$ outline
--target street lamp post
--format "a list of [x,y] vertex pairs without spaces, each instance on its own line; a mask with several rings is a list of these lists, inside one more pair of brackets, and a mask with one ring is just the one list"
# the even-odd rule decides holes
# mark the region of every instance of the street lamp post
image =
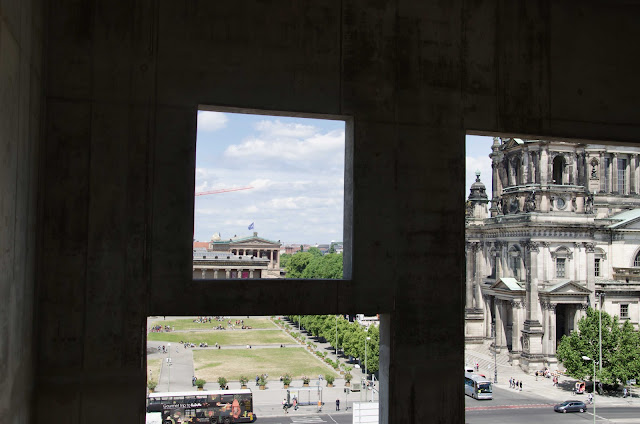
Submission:
[[[370,338],[368,335],[365,340],[365,381],[368,383],[368,378],[367,359],[367,341],[371,339]],[[365,393],[366,395],[365,400],[368,400],[368,385],[367,383],[367,387],[365,387]]]
[[171,343],[168,343],[167,345],[169,354],[168,361],[168,387],[167,391],[170,391],[170,387],[171,371]]
[[602,302],[603,302],[602,298],[604,297],[604,293],[600,292],[602,293],[596,293],[597,298],[598,296],[599,302],[599,369],[601,375],[602,373],[602,323],[601,319],[602,315]]
[[492,322],[493,331],[494,337],[494,383],[498,383],[497,370],[497,330],[495,322]]
[[[336,342],[336,353],[335,351],[336,357],[338,356],[338,315],[336,315],[336,334],[335,338]],[[336,359],[337,360],[338,358],[337,357]]]
[[595,424],[596,420],[596,412],[595,391],[595,379],[596,367],[595,360],[583,355],[582,359],[586,361],[592,361],[593,363],[593,415],[593,421]]

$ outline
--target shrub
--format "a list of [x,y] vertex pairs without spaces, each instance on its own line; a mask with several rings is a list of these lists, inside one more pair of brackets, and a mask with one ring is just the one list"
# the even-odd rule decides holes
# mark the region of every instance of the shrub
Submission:
[[306,376],[303,376],[302,381],[303,379],[303,384],[309,384],[310,380],[310,378]]
[[267,380],[266,376],[263,374],[261,374],[258,381],[260,387],[261,386],[266,386]]
[[348,371],[344,376],[346,382],[350,382],[352,380],[352,376]]
[[243,385],[247,385],[248,381],[249,381],[248,377],[244,376],[241,376],[239,379],[239,380],[242,386]]
[[202,379],[196,379],[195,383],[198,388],[203,388],[206,383],[206,380]]
[[154,380],[149,380],[148,383],[148,388],[152,390],[154,390],[157,386],[157,382]]
[[220,389],[224,390],[226,387],[228,382],[227,379],[221,376],[222,377],[219,377],[217,381],[220,387]]
[[330,374],[326,374],[325,376],[325,380],[328,382],[326,383],[332,385],[334,383],[335,379],[335,377],[334,376]]
[[291,375],[287,373],[287,374],[284,375],[282,380],[284,385],[290,385],[292,380],[292,379]]

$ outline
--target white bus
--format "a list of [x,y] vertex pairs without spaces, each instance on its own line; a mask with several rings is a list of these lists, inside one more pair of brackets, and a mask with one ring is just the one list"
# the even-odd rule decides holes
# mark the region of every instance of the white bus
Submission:
[[492,386],[491,381],[481,375],[470,373],[465,372],[465,394],[479,400],[482,399],[492,399]]

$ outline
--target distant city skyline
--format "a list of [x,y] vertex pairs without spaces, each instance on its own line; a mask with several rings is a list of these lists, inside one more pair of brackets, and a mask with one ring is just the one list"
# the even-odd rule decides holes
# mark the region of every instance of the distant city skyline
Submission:
[[222,239],[249,236],[256,232],[261,237],[287,244],[323,244],[343,240],[345,121],[201,111],[198,116],[195,192],[249,187],[253,188],[194,197],[194,240],[209,241],[214,233],[219,233]]

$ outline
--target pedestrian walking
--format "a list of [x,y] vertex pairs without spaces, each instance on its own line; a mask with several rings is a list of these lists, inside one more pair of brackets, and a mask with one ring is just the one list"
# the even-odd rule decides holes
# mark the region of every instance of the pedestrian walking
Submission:
[[260,385],[258,384],[259,380],[259,376],[257,374],[255,378],[256,384],[256,386]]
[[522,387],[523,385],[521,380],[519,383],[519,387],[520,391],[522,391]]
[[293,399],[293,404],[294,410],[298,410],[298,404],[297,399],[295,396]]
[[623,389],[623,398],[626,398],[628,394],[627,388],[625,386]]
[[283,399],[282,403],[283,407],[283,409],[285,412],[285,414],[288,414],[288,405],[286,399],[287,398]]
[[340,401],[337,397],[336,402],[336,411],[339,411],[340,409]]

